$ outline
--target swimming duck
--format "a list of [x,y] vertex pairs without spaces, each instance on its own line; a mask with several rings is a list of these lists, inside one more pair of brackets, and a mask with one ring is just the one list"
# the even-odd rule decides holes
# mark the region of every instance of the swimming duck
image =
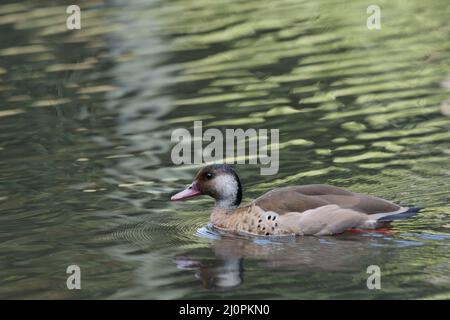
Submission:
[[172,196],[170,200],[179,201],[202,195],[208,195],[215,199],[215,204],[211,217],[211,223],[217,229],[231,232],[263,236],[302,235],[310,235],[321,236],[338,234],[350,229],[374,229],[384,226],[391,221],[410,217],[417,212],[419,208],[412,208],[402,207],[386,200],[380,198],[349,191],[334,186],[322,184],[282,187],[274,189],[264,194],[247,205],[240,207],[242,196],[242,187],[238,176],[231,166],[224,164],[213,164],[202,168],[197,174],[194,181],[184,190]]

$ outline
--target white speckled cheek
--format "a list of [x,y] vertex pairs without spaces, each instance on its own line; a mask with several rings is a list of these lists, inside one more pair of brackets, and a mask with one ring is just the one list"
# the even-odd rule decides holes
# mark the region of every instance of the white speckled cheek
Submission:
[[236,180],[232,176],[226,175],[220,175],[215,178],[215,185],[216,189],[221,196],[222,194],[222,198],[226,199],[231,197],[231,198],[235,199],[236,195],[237,195],[238,187]]

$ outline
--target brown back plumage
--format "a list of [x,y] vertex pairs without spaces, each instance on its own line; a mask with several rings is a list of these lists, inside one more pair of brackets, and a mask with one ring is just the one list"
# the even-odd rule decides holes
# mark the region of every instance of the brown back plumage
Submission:
[[319,184],[313,184],[315,185],[297,186],[278,188],[268,192],[255,200],[255,204],[265,210],[276,212],[280,214],[291,212],[303,212],[307,210],[314,209],[325,205],[334,204],[342,208],[346,208],[363,213],[368,214],[391,212],[398,211],[401,207],[395,204],[383,199],[371,196],[355,193],[329,185]]

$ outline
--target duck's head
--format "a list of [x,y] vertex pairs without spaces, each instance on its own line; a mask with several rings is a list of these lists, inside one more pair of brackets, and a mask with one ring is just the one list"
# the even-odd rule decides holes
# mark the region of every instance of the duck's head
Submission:
[[215,199],[215,206],[223,208],[233,208],[238,207],[242,199],[242,189],[240,181],[235,171],[231,166],[224,164],[213,164],[202,168],[197,174],[194,181],[184,190],[172,196],[170,200],[186,200],[186,199],[202,195],[208,195]]

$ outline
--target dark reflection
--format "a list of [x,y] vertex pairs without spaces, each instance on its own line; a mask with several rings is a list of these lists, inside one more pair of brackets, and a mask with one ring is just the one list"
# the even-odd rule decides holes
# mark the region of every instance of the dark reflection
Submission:
[[200,259],[192,252],[176,256],[175,260],[178,268],[186,270],[195,270],[195,277],[200,280],[203,287],[210,290],[229,290],[237,287],[241,285],[243,281],[243,272],[244,274],[243,264],[244,260],[242,256],[233,256],[233,255],[218,257],[218,259],[212,262]]
[[[209,248],[197,248],[175,256],[175,263],[180,270],[195,270],[195,277],[199,279],[204,288],[218,291],[231,290],[241,285],[245,278],[245,271],[247,263],[256,263],[258,268],[262,268],[269,272],[274,270],[287,272],[302,276],[314,271],[329,272],[359,272],[363,271],[376,260],[377,256],[382,256],[385,261],[393,256],[393,251],[389,249],[394,243],[399,241],[385,235],[376,233],[369,233],[361,235],[348,233],[335,237],[315,238],[317,237],[278,238],[274,240],[245,238],[241,238],[230,236],[224,236],[212,242]],[[405,244],[413,246],[421,243],[411,241]]]

